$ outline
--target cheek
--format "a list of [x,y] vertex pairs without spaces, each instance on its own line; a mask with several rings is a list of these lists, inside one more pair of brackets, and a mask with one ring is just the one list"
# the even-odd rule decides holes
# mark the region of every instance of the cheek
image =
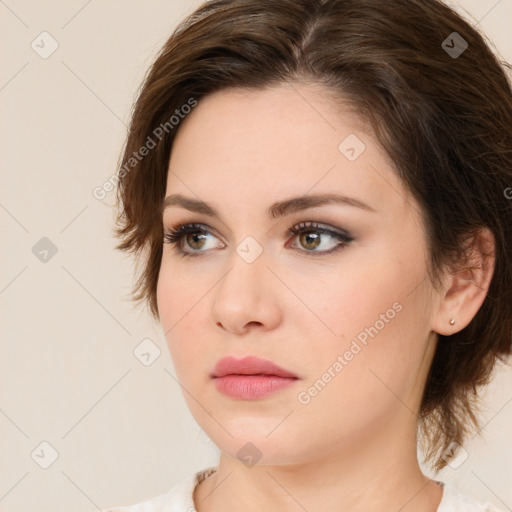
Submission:
[[402,401],[409,402],[407,398],[420,364],[419,351],[401,349],[410,334],[406,306],[398,303],[390,304],[387,299],[380,301],[365,302],[366,309],[362,309],[348,300],[345,304],[350,316],[340,313],[338,317],[338,336],[322,336],[313,350],[306,346],[301,358],[308,363],[307,377],[298,391],[303,393],[295,397],[303,414],[328,427],[322,431],[324,436],[349,436],[356,432],[382,424],[395,414],[402,412],[404,407]]
[[[216,328],[211,317],[211,307],[212,295],[215,291],[215,285],[222,276],[206,265],[202,266],[194,262],[187,263],[183,262],[179,263],[163,260],[156,291],[162,330],[164,334],[177,378],[188,390],[198,397],[204,392],[204,387],[209,381],[210,364],[215,356],[212,352],[215,348],[212,343],[211,335]],[[187,401],[188,394],[184,393]]]
[[157,302],[160,315],[161,327],[166,339],[175,369],[179,378],[183,367],[187,367],[197,358],[196,351],[199,345],[195,341],[194,326],[200,323],[194,321],[201,309],[201,298],[207,290],[202,291],[192,284],[185,274],[173,271],[169,265],[163,265],[160,271],[157,287]]
[[[406,388],[414,378],[414,372],[420,367],[424,348],[426,302],[421,295],[423,288],[418,286],[426,277],[426,269],[422,267],[420,257],[405,262],[391,256],[386,258],[381,252],[380,261],[385,261],[386,265],[371,264],[360,259],[352,264],[347,261],[343,269],[334,276],[330,276],[305,299],[329,330],[317,325],[316,342],[312,351],[311,336],[303,337],[302,354],[308,354],[310,382],[320,378],[329,370],[340,376],[333,388],[340,386],[338,390],[344,397],[344,388],[351,389],[355,395],[364,400],[375,400],[383,393],[388,394],[384,382],[391,387]],[[339,364],[333,369],[338,356],[342,357],[342,370]],[[307,284],[308,278],[304,277],[303,285]]]
[[197,316],[196,310],[205,297],[212,285],[212,275],[199,275],[193,263],[187,265],[173,262],[171,258],[163,257],[157,285],[157,300],[163,327],[165,333],[174,325],[173,331],[183,324],[191,323]]
[[[338,342],[355,336],[366,328],[371,326],[378,321],[380,326],[380,315],[386,315],[392,319],[396,316],[396,305],[394,310],[392,305],[397,302],[402,303],[409,283],[416,279],[404,277],[404,270],[397,265],[389,264],[384,268],[370,262],[365,262],[354,257],[354,262],[346,258],[337,270],[315,279],[314,288],[311,284],[313,277],[306,275],[300,279],[302,283],[298,289],[307,290],[304,294],[304,301],[330,329],[331,333],[335,335]],[[325,335],[330,333],[325,329]]]

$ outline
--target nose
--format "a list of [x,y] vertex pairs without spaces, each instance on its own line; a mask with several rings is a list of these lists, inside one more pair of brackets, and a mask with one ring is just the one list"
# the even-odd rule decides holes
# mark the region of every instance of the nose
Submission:
[[282,285],[279,281],[267,267],[268,263],[263,253],[254,261],[250,263],[244,260],[237,252],[233,251],[233,257],[229,259],[230,269],[215,288],[211,313],[214,323],[221,329],[237,334],[243,334],[255,329],[264,331],[274,329],[281,322],[282,316],[278,287]]

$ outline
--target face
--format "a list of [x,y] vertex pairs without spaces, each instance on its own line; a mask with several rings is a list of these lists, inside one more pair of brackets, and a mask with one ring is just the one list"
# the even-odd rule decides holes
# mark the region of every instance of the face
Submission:
[[[187,404],[199,425],[222,451],[234,457],[247,442],[253,443],[261,453],[260,464],[280,464],[305,462],[385,437],[413,423],[435,344],[430,326],[433,292],[427,276],[425,238],[419,206],[406,192],[387,158],[361,120],[332,100],[318,85],[288,84],[260,91],[224,90],[203,98],[179,127],[170,158],[166,197],[177,194],[193,200],[206,202],[216,213],[173,202],[163,212],[163,231],[170,234],[181,225],[196,225],[165,240],[156,296],[161,323]],[[271,361],[298,377],[283,388],[261,397],[233,397],[220,392],[211,375],[218,360],[229,355],[238,359],[251,355]],[[326,195],[344,197],[345,201],[303,201]]]

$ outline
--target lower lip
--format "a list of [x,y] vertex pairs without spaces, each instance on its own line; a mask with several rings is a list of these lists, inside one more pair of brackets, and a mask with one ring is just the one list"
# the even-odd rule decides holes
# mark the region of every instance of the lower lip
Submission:
[[288,378],[271,375],[267,376],[259,375],[229,375],[221,377],[214,378],[218,391],[230,397],[248,400],[256,400],[267,396],[273,393],[286,388],[293,384],[298,379],[294,378]]

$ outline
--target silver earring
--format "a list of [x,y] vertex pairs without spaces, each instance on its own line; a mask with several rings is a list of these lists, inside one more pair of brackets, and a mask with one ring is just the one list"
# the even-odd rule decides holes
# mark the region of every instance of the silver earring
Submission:
[[450,319],[449,323],[451,324],[449,325],[454,325],[455,323],[455,319],[451,318],[453,319]]

